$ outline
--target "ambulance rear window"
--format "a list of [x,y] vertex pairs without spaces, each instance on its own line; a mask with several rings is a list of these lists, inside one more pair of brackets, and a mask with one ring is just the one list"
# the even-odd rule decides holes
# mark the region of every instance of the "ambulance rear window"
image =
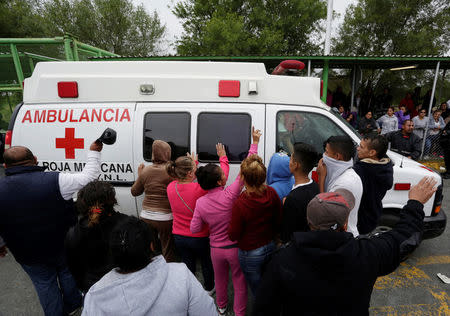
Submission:
[[249,114],[245,113],[207,113],[203,112],[198,115],[197,148],[199,161],[204,162],[217,162],[218,158],[216,151],[215,145],[219,142],[224,144],[229,162],[240,163],[247,155],[250,144],[251,122],[251,118]]
[[151,162],[152,154],[152,145],[155,140],[162,140],[166,142],[170,145],[172,152],[172,160],[185,155],[190,149],[190,114],[186,112],[172,112],[168,113],[154,112],[145,113],[144,122],[144,135],[143,154],[145,160]]

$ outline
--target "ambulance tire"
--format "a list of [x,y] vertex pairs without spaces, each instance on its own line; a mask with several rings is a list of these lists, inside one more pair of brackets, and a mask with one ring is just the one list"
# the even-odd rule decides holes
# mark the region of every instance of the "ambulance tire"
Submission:
[[[399,210],[389,209],[385,209],[382,215],[375,231],[381,233],[390,231],[395,225],[399,220]],[[413,252],[420,244],[422,240],[422,232],[416,233],[406,240],[400,245],[400,257],[401,262],[406,261]]]

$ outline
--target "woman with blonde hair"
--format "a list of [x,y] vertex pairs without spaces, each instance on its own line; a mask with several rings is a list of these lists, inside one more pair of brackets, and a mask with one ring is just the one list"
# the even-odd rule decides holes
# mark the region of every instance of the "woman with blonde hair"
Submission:
[[79,289],[85,294],[91,286],[99,280],[114,267],[110,253],[109,244],[110,234],[117,223],[128,216],[115,211],[114,207],[117,203],[114,187],[109,183],[95,180],[89,183],[78,192],[77,199],[77,207],[81,217],[76,225],[69,230],[66,236],[65,244],[67,263],[70,271],[73,275]]
[[[209,242],[209,229],[207,225],[203,225],[201,229],[195,233],[191,233],[190,228],[190,224],[193,217],[197,199],[206,194],[208,192],[202,189],[197,182],[193,182],[196,178],[196,173],[198,161],[196,154],[188,154],[168,163],[166,167],[168,175],[177,180],[171,182],[167,188],[167,194],[172,212],[173,216],[173,222],[172,231],[174,238],[176,248],[182,260],[195,276],[197,258],[201,263],[205,289],[212,295],[214,292],[214,274],[211,260]],[[221,144],[217,144],[216,147],[220,162],[220,166],[224,173],[225,181],[228,177],[229,170],[228,161],[225,152]]]
[[260,157],[255,154],[246,158],[242,163],[240,169],[240,174],[246,189],[233,204],[232,215],[228,230],[228,234],[231,241],[237,241],[238,247],[238,255],[241,268],[253,294],[254,297],[261,278],[263,265],[270,255],[275,249],[275,240],[280,230],[281,218],[281,202],[275,190],[265,184],[266,174],[266,169]]

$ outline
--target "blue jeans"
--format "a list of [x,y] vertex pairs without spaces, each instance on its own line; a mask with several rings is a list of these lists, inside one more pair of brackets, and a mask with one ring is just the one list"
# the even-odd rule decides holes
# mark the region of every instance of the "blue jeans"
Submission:
[[210,252],[209,237],[190,237],[179,235],[174,234],[174,239],[177,250],[181,257],[183,261],[191,272],[195,275],[196,269],[196,262],[199,258],[201,265],[202,269],[202,273],[204,280],[204,286],[207,291],[213,290],[214,286],[214,272]]
[[249,285],[254,298],[258,287],[261,279],[263,266],[269,259],[271,254],[275,249],[275,244],[273,241],[259,248],[253,250],[247,251],[239,249],[238,254],[240,265],[243,272],[246,280]]
[[35,264],[29,265],[21,264],[23,269],[30,277],[35,287],[42,307],[44,311],[45,315],[52,316],[65,315],[75,310],[81,306],[82,298],[80,292],[77,288],[75,281],[68,268],[65,261],[65,256],[61,254],[51,263],[41,264]]

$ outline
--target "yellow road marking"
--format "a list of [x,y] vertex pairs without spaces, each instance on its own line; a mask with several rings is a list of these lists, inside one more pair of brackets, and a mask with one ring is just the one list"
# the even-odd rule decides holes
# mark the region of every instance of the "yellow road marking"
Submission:
[[416,260],[416,265],[422,265],[441,264],[450,264],[450,256],[446,255],[442,255],[440,256],[431,256],[418,258],[417,262]]
[[437,303],[427,304],[414,304],[408,305],[390,306],[386,306],[374,307],[370,308],[370,315],[379,316],[377,315],[390,316],[446,316],[450,315],[450,308],[449,310],[450,299],[449,295],[445,292],[435,292],[430,289],[430,293],[437,299]]
[[374,289],[378,290],[398,288],[404,288],[411,287],[422,286],[426,285],[426,281],[430,280],[430,277],[422,270],[409,264],[405,263],[401,263],[398,269],[387,276],[379,277],[374,285]]

